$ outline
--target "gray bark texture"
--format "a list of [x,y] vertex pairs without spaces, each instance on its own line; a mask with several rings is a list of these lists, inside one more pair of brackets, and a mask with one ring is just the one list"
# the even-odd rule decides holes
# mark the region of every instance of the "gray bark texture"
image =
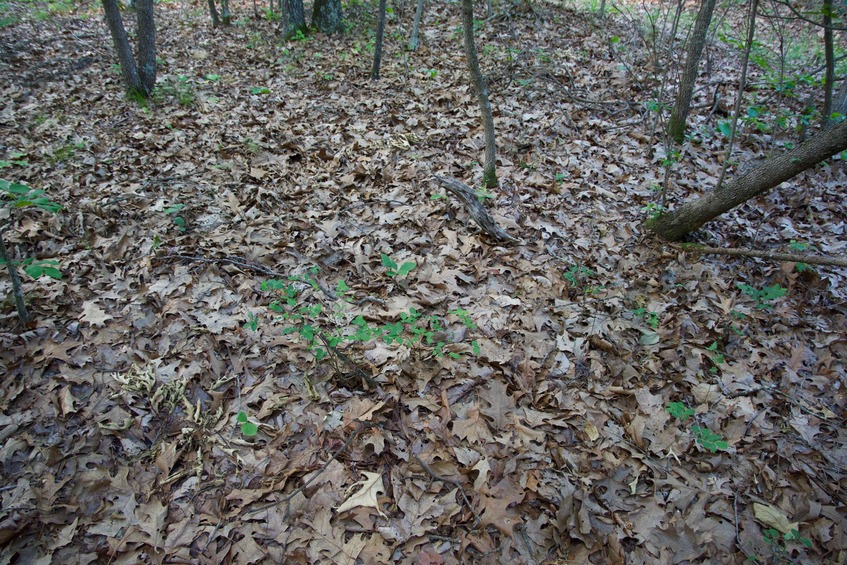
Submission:
[[666,240],[677,241],[682,239],[685,235],[699,228],[709,221],[756,196],[761,194],[847,148],[847,119],[823,131],[808,141],[777,157],[768,160],[736,179],[710,192],[698,199],[687,203],[676,209],[647,222],[647,227]]
[[122,20],[116,0],[102,0],[105,15],[105,19],[110,31],[115,49],[117,53],[124,84],[128,91],[133,92],[143,93],[143,87],[138,72],[135,61]]
[[156,79],[156,51],[155,28],[153,4],[155,0],[136,0],[138,48],[138,70],[140,79],[146,95],[150,94],[154,90]]
[[116,0],[102,0],[106,22],[109,28],[118,57],[125,86],[128,92],[139,95],[145,98],[149,96],[155,86],[156,68],[155,29],[153,11],[153,0],[137,0],[136,5],[137,15],[138,63],[134,57]]
[[695,22],[694,28],[689,39],[685,67],[680,80],[678,95],[668,125],[668,135],[677,143],[682,143],[684,136],[693,91],[697,77],[699,64],[716,1],[717,0],[703,0]]
[[475,91],[481,111],[484,131],[485,149],[485,161],[483,171],[483,186],[487,188],[495,188],[498,184],[496,173],[496,151],[494,122],[485,79],[482,75],[480,68],[475,45],[473,23],[473,7],[472,0],[462,0],[462,8],[464,35],[464,47],[472,85]]
[[305,14],[303,0],[283,0],[283,5],[282,12],[283,18],[283,38],[287,40],[292,38],[297,32],[301,32],[305,33],[306,29],[305,18]]
[[408,51],[415,51],[418,47],[420,43],[419,38],[419,30],[424,8],[425,0],[417,0],[416,9],[413,22],[413,26],[408,46]]
[[332,34],[338,32],[343,31],[343,15],[340,0],[315,0],[313,8],[312,19],[312,23],[321,33]]

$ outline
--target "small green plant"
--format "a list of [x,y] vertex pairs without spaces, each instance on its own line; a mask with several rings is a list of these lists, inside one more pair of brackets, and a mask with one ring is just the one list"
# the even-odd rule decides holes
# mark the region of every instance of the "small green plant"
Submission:
[[641,212],[648,214],[651,220],[655,220],[662,214],[667,211],[666,207],[658,203],[650,202],[646,206],[642,207]]
[[307,41],[309,38],[304,32],[303,30],[299,29],[289,36],[289,40],[294,41]]
[[266,87],[250,87],[249,91],[251,95],[265,95],[270,94],[270,89]]
[[[55,267],[58,263],[52,260],[36,260],[32,258],[28,258],[19,263],[13,261],[9,258],[3,236],[3,229],[0,225],[0,265],[5,265],[12,281],[12,288],[13,296],[20,321],[24,324],[28,323],[30,319],[26,306],[21,283],[17,270],[19,264],[23,265],[26,272],[35,279],[39,278],[43,275],[53,278],[61,278],[61,272]],[[12,208],[34,207],[56,215],[63,207],[44,196],[46,191],[33,189],[26,185],[19,183],[10,182],[4,179],[0,179],[0,207],[8,205]]]
[[25,159],[21,159],[21,157],[25,157],[28,154],[20,152],[10,152],[7,159],[0,159],[0,169],[15,166],[26,166],[30,163]]
[[724,440],[723,436],[712,431],[707,428],[696,425],[692,425],[690,429],[694,437],[695,441],[705,449],[713,453],[717,452],[719,450],[724,451],[728,449],[728,442]]
[[248,329],[255,332],[258,328],[259,323],[259,319],[257,315],[251,312],[248,313],[248,318],[247,322],[243,325],[243,329],[248,330]]
[[484,203],[488,199],[494,199],[495,195],[491,191],[485,187],[481,187],[475,190],[475,194],[480,203]]
[[787,289],[777,284],[759,289],[746,284],[738,283],[738,288],[756,302],[756,308],[768,311],[773,308],[773,301],[786,295]]
[[725,363],[725,358],[723,354],[718,351],[718,345],[716,341],[715,341],[706,348],[710,353],[709,358],[713,365],[710,369],[710,373],[716,373],[718,370],[718,366]]
[[258,425],[254,423],[249,421],[247,414],[243,411],[239,411],[236,420],[241,432],[243,436],[248,437],[253,437],[257,435],[258,431]]
[[265,9],[264,18],[266,21],[275,22],[279,21],[281,18],[281,14],[269,7]]
[[647,325],[654,330],[658,328],[660,322],[659,315],[657,312],[645,310],[647,309],[643,307],[632,310],[633,314],[640,318],[642,318]]
[[[707,428],[694,424],[689,427],[696,443],[713,454],[719,450],[723,451],[728,449],[728,443],[721,435],[711,431]],[[670,402],[665,408],[666,411],[681,422],[685,422],[695,414],[694,410],[687,407],[684,403],[678,402]]]
[[422,73],[427,77],[430,79],[432,79],[436,78],[438,74],[438,70],[436,69],[422,69]]
[[694,410],[687,407],[683,402],[670,402],[665,409],[672,416],[683,422],[695,414]]
[[178,213],[184,208],[186,204],[178,203],[167,207],[162,211],[167,215],[172,216],[173,222],[179,229],[183,233],[187,231],[187,227],[185,219]]
[[578,265],[572,265],[568,270],[563,273],[563,277],[573,286],[582,286],[585,282],[596,274],[590,269],[586,267]]
[[386,276],[394,278],[395,277],[400,278],[404,277],[417,267],[416,262],[405,262],[401,265],[399,265],[392,259],[388,255],[383,253],[381,257],[382,266],[386,267]]
[[[274,292],[276,297],[268,306],[270,310],[279,314],[277,320],[290,324],[283,328],[282,335],[295,335],[304,340],[317,361],[321,361],[333,352],[338,353],[337,348],[344,343],[367,343],[379,340],[389,345],[395,344],[410,348],[423,347],[431,351],[434,356],[458,359],[463,355],[448,344],[457,342],[451,336],[443,319],[435,315],[425,315],[414,307],[400,314],[396,321],[380,324],[369,323],[362,315],[353,316],[348,310],[351,300],[345,295],[351,289],[345,280],[338,281],[334,292],[342,299],[329,310],[314,300],[308,300],[305,291],[312,289],[312,297],[323,293],[316,279],[317,267],[313,267],[302,275],[292,275],[285,279],[270,279],[261,283],[261,290]],[[471,330],[477,329],[467,310],[457,308],[447,312],[447,316],[453,317],[458,323]],[[479,354],[480,344],[474,340],[470,346],[474,354]]]
[[[790,556],[789,544],[794,543],[798,543],[807,548],[813,548],[812,541],[808,538],[801,536],[798,530],[792,529],[787,533],[782,534],[780,531],[774,528],[768,528],[763,533],[763,541],[770,545],[773,559],[773,562],[779,563],[786,562],[794,562]],[[755,561],[754,557],[750,558]]]
[[[807,251],[811,247],[807,244],[791,240],[789,246],[792,251],[799,252],[803,252]],[[815,271],[814,267],[805,263],[799,262],[795,264],[795,270],[800,273],[808,271],[814,273]]]

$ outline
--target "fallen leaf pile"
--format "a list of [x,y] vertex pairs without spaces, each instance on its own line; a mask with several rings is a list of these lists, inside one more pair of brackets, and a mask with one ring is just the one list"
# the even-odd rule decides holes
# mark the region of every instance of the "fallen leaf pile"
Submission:
[[[483,132],[463,57],[456,4],[428,6],[418,52],[405,51],[414,7],[404,2],[389,16],[380,82],[370,82],[372,10],[358,3],[349,7],[350,32],[285,43],[249,3],[234,5],[235,25],[213,30],[201,4],[158,3],[159,90],[147,108],[125,99],[107,29],[95,7],[0,28],[0,159],[15,161],[0,176],[43,190],[66,209],[54,216],[27,209],[12,211],[5,236],[14,256],[59,260],[63,279],[24,279],[34,325],[20,328],[11,298],[0,309],[1,563],[560,563],[801,562],[843,562],[847,553],[845,386],[847,288],[843,269],[699,255],[655,240],[642,226],[664,177],[665,152],[647,104],[661,84],[641,29],[621,17],[599,20],[552,4],[520,4],[479,25],[477,40],[495,114],[501,187],[480,195],[495,221],[520,243],[505,245],[479,231],[460,203],[434,183],[434,174],[480,186]],[[844,164],[838,157],[707,225],[697,240],[715,246],[787,249],[793,239],[823,253],[845,253]],[[679,203],[711,188],[720,172],[725,142],[707,108],[692,114],[692,134],[673,169],[669,203]],[[774,140],[743,128],[733,161],[756,164],[792,139],[789,131]],[[724,85],[737,84],[738,54],[722,44],[712,54]],[[322,343],[321,339],[390,325],[401,338]],[[401,320],[418,312],[435,340],[413,342]],[[753,292],[775,285],[787,290],[784,297]],[[4,269],[0,297],[12,294]]]

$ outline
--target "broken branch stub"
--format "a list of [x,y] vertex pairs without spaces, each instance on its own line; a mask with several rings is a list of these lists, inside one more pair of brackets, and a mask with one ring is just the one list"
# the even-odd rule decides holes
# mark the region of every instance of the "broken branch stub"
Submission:
[[438,176],[434,174],[433,178],[437,183],[459,199],[464,205],[473,220],[478,224],[481,229],[495,239],[500,241],[514,244],[522,241],[512,236],[497,224],[486,209],[480,202],[475,192],[469,187],[457,179]]

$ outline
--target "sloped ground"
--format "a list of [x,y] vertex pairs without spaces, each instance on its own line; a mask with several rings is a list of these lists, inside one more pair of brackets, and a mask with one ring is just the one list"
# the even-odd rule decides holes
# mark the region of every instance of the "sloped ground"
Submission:
[[[495,107],[503,186],[486,199],[496,219],[523,244],[505,247],[478,232],[456,201],[443,198],[431,175],[448,175],[478,186],[481,133],[462,58],[456,5],[434,5],[425,18],[422,49],[404,53],[411,7],[390,20],[381,82],[371,82],[364,6],[353,11],[354,33],[278,45],[269,22],[245,18],[230,29],[211,30],[201,7],[160,4],[161,66],[157,104],[146,109],[124,99],[105,27],[96,15],[21,24],[0,30],[0,72],[5,76],[0,121],[4,158],[27,162],[4,169],[3,178],[25,181],[67,207],[56,218],[23,210],[6,236],[20,255],[60,259],[65,279],[26,282],[35,327],[17,328],[11,300],[2,309],[2,561],[7,562],[199,563],[572,563],[787,562],[843,562],[847,549],[845,514],[845,272],[828,268],[800,272],[792,265],[699,256],[656,241],[640,227],[662,177],[660,144],[650,157],[649,67],[622,69],[611,34],[647,65],[631,31],[550,6],[481,25],[479,43]],[[709,226],[699,237],[711,244],[778,249],[797,239],[828,253],[843,253],[845,169],[838,159]],[[673,203],[695,195],[712,185],[725,147],[704,112],[674,174]],[[388,344],[386,339],[345,340],[334,349],[303,337],[312,326],[328,338],[399,323],[394,329],[433,331],[434,344]],[[744,135],[739,161],[763,159],[771,149],[758,136]],[[785,297],[755,301],[737,285],[787,288]],[[417,265],[407,276],[388,277],[381,255]],[[436,322],[408,321],[412,307]],[[685,422],[670,415],[674,408],[694,411]]]

